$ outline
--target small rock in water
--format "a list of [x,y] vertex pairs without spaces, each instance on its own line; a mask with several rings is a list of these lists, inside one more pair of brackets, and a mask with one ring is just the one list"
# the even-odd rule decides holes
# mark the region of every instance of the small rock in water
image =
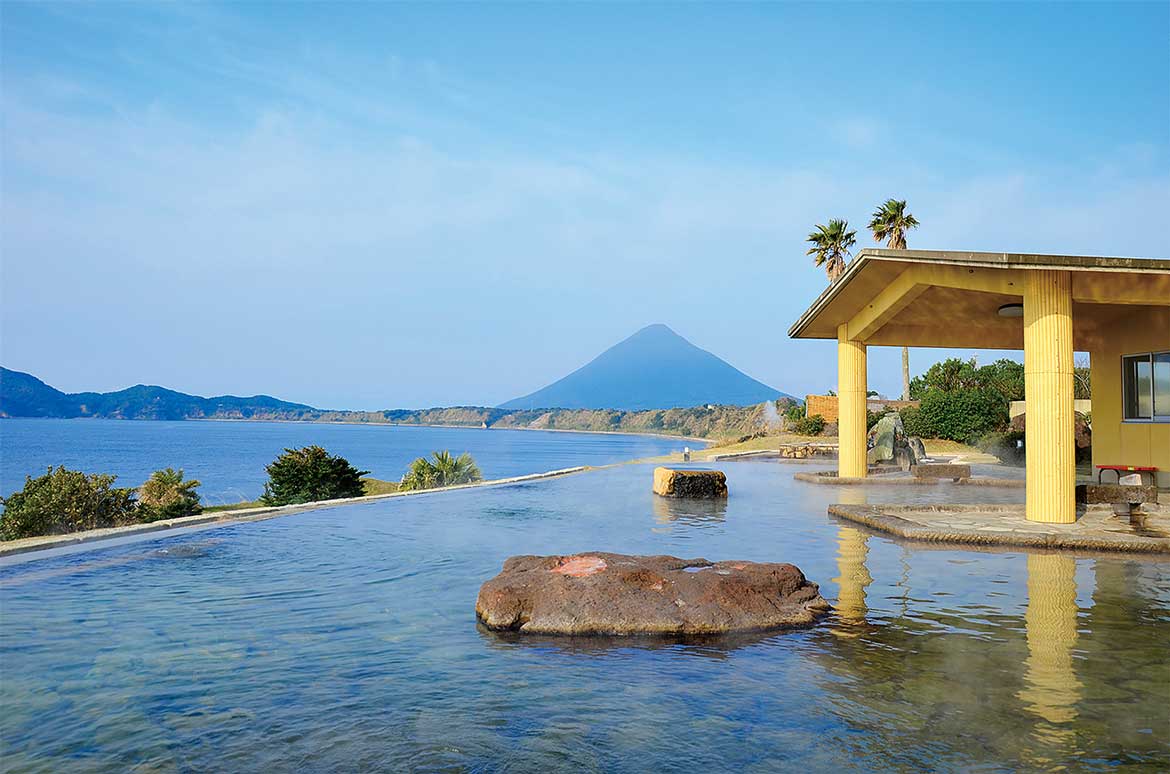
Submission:
[[726,476],[722,471],[698,469],[676,469],[664,467],[656,467],[653,474],[653,493],[666,497],[706,499],[724,498],[728,496]]
[[798,568],[790,564],[737,561],[711,562],[704,559],[682,559],[670,556],[635,556],[598,552],[564,556],[518,556],[507,559],[501,573],[483,584],[476,603],[477,617],[488,629],[538,634],[598,635],[657,634],[713,634],[811,625],[830,608],[815,583],[809,582]]

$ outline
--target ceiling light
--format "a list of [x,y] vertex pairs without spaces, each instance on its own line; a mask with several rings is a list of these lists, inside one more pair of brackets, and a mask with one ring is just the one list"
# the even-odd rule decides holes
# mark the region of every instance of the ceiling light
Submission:
[[997,313],[1000,317],[1011,318],[1015,318],[1022,317],[1024,313],[1023,305],[1019,303],[1010,303],[999,306]]

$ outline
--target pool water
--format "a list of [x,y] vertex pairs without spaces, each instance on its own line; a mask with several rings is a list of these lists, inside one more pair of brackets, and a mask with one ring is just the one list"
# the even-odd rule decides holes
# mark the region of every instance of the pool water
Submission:
[[[865,770],[870,771],[1107,769],[1128,764],[1152,771],[1170,768],[1170,564],[1129,557],[958,550],[896,541],[828,517],[830,502],[1021,501],[1023,490],[938,487],[830,487],[792,481],[798,465],[740,461],[723,465],[732,495],[725,504],[671,502],[650,494],[651,467],[631,465],[510,487],[442,493],[333,508],[0,567],[0,763],[5,771],[669,771]],[[473,613],[477,589],[512,554],[593,550],[797,563],[837,608],[832,618],[808,630],[687,641],[505,637],[478,629]]]

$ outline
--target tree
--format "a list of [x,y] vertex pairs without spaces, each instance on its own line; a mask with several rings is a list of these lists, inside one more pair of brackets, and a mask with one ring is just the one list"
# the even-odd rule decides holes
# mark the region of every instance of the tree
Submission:
[[269,476],[261,500],[267,505],[282,505],[361,496],[365,493],[361,477],[369,472],[356,469],[345,458],[330,455],[323,447],[313,445],[298,449],[285,449],[283,454],[265,468]]
[[[917,228],[919,224],[912,214],[906,212],[906,201],[890,198],[874,212],[869,226],[876,242],[880,243],[884,241],[890,249],[907,249],[906,233],[911,229]],[[907,347],[902,347],[902,375],[903,387],[902,400],[910,400],[909,352]]]
[[946,392],[964,388],[975,388],[979,386],[976,362],[974,358],[966,361],[956,358],[949,358],[932,365],[925,374],[912,379],[910,392],[912,399],[921,400],[928,391],[935,390]]
[[850,250],[855,244],[856,232],[848,229],[848,222],[841,219],[831,219],[827,225],[817,224],[816,229],[805,240],[813,245],[805,254],[814,256],[815,265],[825,267],[830,282],[836,281],[844,272]]
[[1075,362],[1073,371],[1074,383],[1074,399],[1091,399],[1091,372],[1089,360],[1084,356],[1079,356]]
[[200,480],[185,480],[182,469],[176,470],[168,468],[154,472],[148,480],[138,489],[139,515],[141,521],[148,522],[194,515],[201,512],[200,497],[194,490],[200,486]]
[[978,369],[975,374],[975,380],[980,386],[998,391],[1008,401],[1017,401],[1025,399],[1025,383],[1024,366],[1019,362],[1004,358]]
[[49,468],[44,476],[27,478],[22,490],[0,500],[5,509],[0,518],[0,537],[6,540],[43,535],[62,534],[85,530],[126,525],[138,521],[134,489],[113,487],[116,476],[101,474],[89,475],[79,471],[69,470],[63,467]]
[[447,451],[434,451],[430,460],[422,456],[413,461],[402,479],[400,487],[403,490],[414,490],[438,488],[482,481],[482,473],[469,453],[464,453],[455,458]]

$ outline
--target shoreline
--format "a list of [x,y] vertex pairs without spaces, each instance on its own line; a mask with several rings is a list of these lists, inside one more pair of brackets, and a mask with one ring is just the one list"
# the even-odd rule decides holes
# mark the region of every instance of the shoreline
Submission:
[[[447,424],[427,423],[374,422],[315,420],[267,420],[220,418],[192,418],[184,420],[164,420],[171,421],[225,422],[256,422],[261,423],[270,422],[292,424],[309,424],[367,426],[416,427],[474,430],[518,431],[533,432],[568,433],[633,436],[660,439],[676,439],[711,445],[713,439],[657,433],[628,431],[607,431],[559,428],[503,427]],[[120,420],[124,421],[160,421],[158,420]]]
[[607,431],[561,428],[503,427],[445,424],[385,422],[371,422],[331,420],[259,419],[253,419],[214,417],[196,417],[173,420],[143,419],[130,419],[110,417],[9,417],[0,417],[0,421],[12,419],[21,420],[100,420],[126,422],[203,422],[291,424],[404,427],[435,428],[475,430],[513,431],[633,436],[660,439],[674,439],[711,445],[718,439],[658,433],[630,431]]
[[[569,476],[600,468],[586,466],[578,466],[568,468],[433,489],[403,491],[357,497],[318,501],[281,506],[263,506],[219,511],[153,522],[81,531],[67,534],[39,536],[0,542],[0,561],[21,555],[64,548],[76,547],[82,550],[101,547],[90,544],[199,527],[206,527],[265,520],[323,508],[359,504],[389,499],[482,488],[510,486],[531,481]],[[43,557],[29,556],[17,561],[32,561]]]

